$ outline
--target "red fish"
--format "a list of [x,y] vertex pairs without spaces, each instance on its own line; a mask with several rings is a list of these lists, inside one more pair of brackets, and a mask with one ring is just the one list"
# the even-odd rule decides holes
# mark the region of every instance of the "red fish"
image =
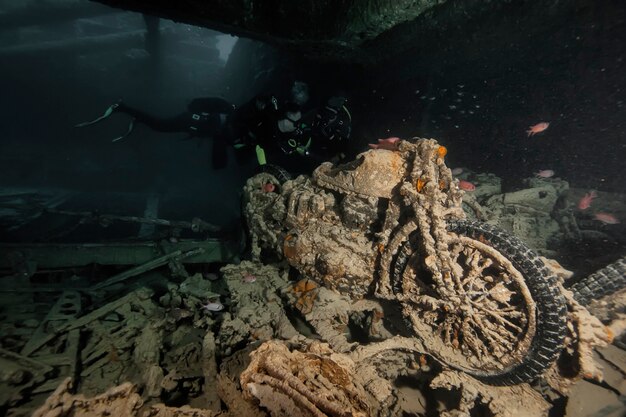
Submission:
[[577,207],[581,210],[585,210],[589,208],[593,200],[597,197],[597,193],[596,192],[592,190],[584,195],[579,201]]
[[552,170],[541,170],[535,173],[535,175],[536,177],[541,178],[550,178],[554,176],[555,172]]
[[262,191],[266,193],[270,193],[274,191],[276,187],[275,186],[274,184],[270,183],[266,183],[261,187]]
[[246,283],[252,283],[256,281],[256,276],[252,274],[247,274],[243,275],[242,281]]
[[401,139],[398,137],[390,137],[388,138],[382,139],[378,139],[378,143],[376,144],[369,144],[368,146],[373,149],[384,149],[394,151],[398,150]]
[[476,188],[476,186],[472,183],[468,181],[463,180],[459,180],[458,186],[461,190],[468,191],[474,191]]
[[609,224],[613,225],[615,224],[619,224],[620,222],[615,216],[609,213],[597,212],[599,213],[595,213],[594,218],[595,219],[605,224]]
[[529,137],[542,132],[546,130],[549,127],[550,123],[548,122],[542,122],[535,125],[529,127],[529,130],[526,131]]

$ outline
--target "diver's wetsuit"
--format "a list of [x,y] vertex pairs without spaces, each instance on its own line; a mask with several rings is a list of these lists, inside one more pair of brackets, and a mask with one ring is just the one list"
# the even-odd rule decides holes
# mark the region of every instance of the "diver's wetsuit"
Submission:
[[251,158],[256,158],[261,165],[263,163],[259,160],[258,151],[259,146],[265,147],[267,143],[272,138],[278,117],[278,101],[273,95],[259,95],[240,106],[233,112],[232,116],[229,120],[229,127],[233,145],[237,151],[235,155],[240,164],[246,164]]
[[133,117],[135,122],[141,123],[156,131],[165,133],[180,132],[186,132],[190,137],[209,138],[213,139],[212,166],[217,169],[226,167],[228,157],[227,149],[229,145],[228,119],[234,110],[233,106],[224,99],[213,97],[193,99],[188,106],[187,111],[171,118],[162,118],[153,116],[147,113],[129,106],[121,102],[114,108],[114,112],[124,113]]
[[135,118],[135,121],[143,124],[156,131],[165,133],[178,132],[187,132],[190,118],[188,113],[183,113],[177,116],[170,118],[166,118],[156,117],[137,109],[128,106],[123,103],[119,103],[118,107],[113,111],[127,114]]
[[[255,148],[257,160],[260,166],[266,164],[279,165],[292,173],[309,173],[317,166],[323,162],[345,153],[343,149],[347,144],[351,129],[350,115],[345,105],[346,99],[338,96],[330,98],[325,106],[315,114],[310,112],[311,125],[307,117],[298,116],[296,120],[291,119],[287,114],[301,114],[300,106],[293,103],[279,104],[273,96],[258,96],[239,108],[233,115],[231,125],[236,148],[241,147],[239,154],[243,154],[243,149]],[[291,128],[281,130],[280,121],[285,119],[292,122]]]
[[175,132],[187,132],[193,137],[210,137],[215,138],[224,134],[227,118],[233,112],[233,107],[227,102],[220,98],[209,97],[194,99],[188,106],[187,111],[171,118],[162,118],[153,116],[147,113],[129,106],[123,103],[119,103],[113,111],[124,113],[133,117],[135,121],[144,124],[154,130],[160,132],[168,133]]
[[236,110],[232,105],[222,98],[214,97],[196,98],[190,102],[186,111],[173,117],[168,118],[156,117],[120,102],[109,106],[103,115],[93,120],[77,124],[75,127],[80,128],[93,125],[107,119],[113,113],[125,113],[133,118],[126,133],[112,140],[116,142],[129,136],[136,122],[141,123],[156,131],[165,133],[186,132],[190,137],[211,138],[213,143],[212,162],[214,168],[224,168],[228,160],[228,147],[233,146],[237,151],[235,155],[239,164],[244,164],[250,156],[255,155],[260,166],[269,163],[273,164],[292,165],[294,171],[306,170],[343,152],[351,131],[351,117],[345,105],[346,99],[340,96],[330,98],[325,106],[316,116],[312,124],[301,120],[301,108],[293,103],[287,103],[283,106],[279,106],[278,101],[273,95],[256,97]]

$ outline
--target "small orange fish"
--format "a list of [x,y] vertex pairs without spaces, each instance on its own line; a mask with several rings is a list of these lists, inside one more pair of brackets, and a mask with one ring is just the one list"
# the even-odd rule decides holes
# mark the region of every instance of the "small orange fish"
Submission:
[[619,224],[620,222],[615,216],[609,213],[597,212],[599,213],[595,213],[594,218],[595,219],[605,224],[609,224],[613,225],[615,224]]
[[549,127],[550,123],[548,122],[542,122],[530,127],[526,132],[528,136],[529,137],[542,132],[544,131]]
[[459,180],[458,186],[461,190],[468,191],[474,191],[476,188],[476,186],[472,183],[468,181],[463,180]]
[[584,195],[579,201],[577,207],[581,210],[585,210],[589,208],[593,200],[597,197],[597,193],[596,192],[592,190]]
[[398,150],[401,139],[398,137],[390,137],[388,138],[382,139],[378,139],[378,143],[376,144],[369,144],[368,146],[373,149],[384,149],[394,151]]

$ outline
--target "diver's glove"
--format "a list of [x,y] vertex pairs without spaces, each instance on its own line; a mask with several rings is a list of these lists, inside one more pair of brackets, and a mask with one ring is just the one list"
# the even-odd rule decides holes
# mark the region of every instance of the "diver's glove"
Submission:
[[84,127],[95,124],[107,118],[120,106],[120,102],[116,103],[115,103],[107,108],[103,115],[91,121],[79,123],[73,127],[78,128]]

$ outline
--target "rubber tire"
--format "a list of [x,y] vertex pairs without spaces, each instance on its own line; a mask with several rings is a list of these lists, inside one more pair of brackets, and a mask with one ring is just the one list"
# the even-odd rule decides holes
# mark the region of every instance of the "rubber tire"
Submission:
[[292,179],[291,175],[288,171],[281,167],[277,165],[270,164],[266,164],[258,167],[258,173],[264,172],[262,173],[267,173],[274,176],[281,185],[288,181]]
[[[484,373],[464,371],[483,382],[492,385],[514,385],[534,380],[553,364],[561,352],[566,331],[567,309],[566,302],[557,284],[557,279],[548,269],[536,253],[525,246],[522,241],[496,227],[478,221],[458,220],[447,223],[447,229],[451,232],[486,243],[506,257],[523,276],[536,306],[536,332],[526,356],[519,363],[496,373]],[[399,289],[398,281],[412,253],[419,247],[418,242],[413,238],[406,241],[398,251],[398,256],[392,267],[392,280],[394,291]]]
[[576,283],[569,288],[574,292],[574,297],[581,305],[586,306],[590,304],[593,300],[601,298],[614,293],[626,287],[626,256],[617,261],[599,270]]

